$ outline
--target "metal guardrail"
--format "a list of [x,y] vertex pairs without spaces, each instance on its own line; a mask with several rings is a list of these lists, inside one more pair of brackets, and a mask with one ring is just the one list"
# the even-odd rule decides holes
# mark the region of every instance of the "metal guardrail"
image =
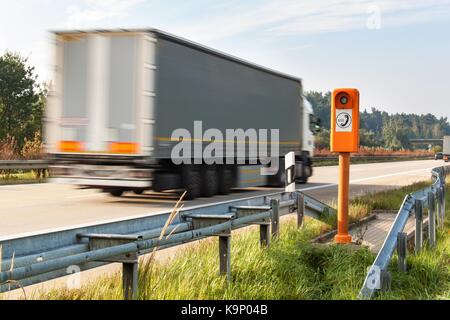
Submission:
[[113,262],[123,262],[124,295],[126,299],[135,298],[137,294],[137,272],[138,256],[151,252],[155,248],[167,248],[213,236],[219,237],[220,248],[219,255],[221,273],[230,275],[230,239],[232,230],[255,224],[260,226],[261,246],[268,246],[271,238],[278,236],[280,216],[291,213],[297,213],[298,226],[302,224],[304,215],[327,222],[328,216],[335,213],[332,208],[300,192],[287,193],[283,192],[189,208],[181,211],[174,219],[161,239],[161,234],[171,212],[162,212],[158,214],[97,224],[80,226],[40,233],[0,238],[4,258],[9,257],[0,264],[0,292],[35,284],[67,275],[69,270],[83,271]]
[[[397,155],[375,156],[360,156],[356,155],[351,157],[352,160],[358,159],[365,160],[376,160],[380,161],[384,160],[401,159],[413,159],[417,158],[424,159],[434,159],[434,155]],[[338,156],[316,156],[318,157],[313,157],[313,161],[336,161],[339,159]]]
[[450,166],[436,168],[432,170],[433,184],[429,187],[406,196],[402,205],[384,243],[373,264],[370,268],[358,297],[361,299],[369,299],[373,297],[377,291],[390,287],[390,276],[387,270],[391,259],[396,249],[399,257],[399,270],[406,273],[406,263],[407,245],[408,237],[403,231],[410,216],[414,215],[416,221],[415,234],[415,252],[421,252],[423,241],[424,209],[428,209],[428,240],[431,246],[436,245],[436,221],[438,227],[443,227],[445,219],[445,180],[450,171]]
[[443,144],[444,139],[434,139],[430,138],[428,139],[410,139],[409,142],[415,144],[419,144],[434,143]]
[[50,164],[48,161],[44,160],[0,160],[0,170],[25,170],[44,169],[48,169],[48,168]]

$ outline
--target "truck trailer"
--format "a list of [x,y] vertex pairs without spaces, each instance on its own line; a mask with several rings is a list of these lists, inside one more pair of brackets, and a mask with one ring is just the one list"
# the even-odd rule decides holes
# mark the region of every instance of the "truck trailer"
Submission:
[[450,161],[450,136],[444,136],[443,141],[443,160],[446,162]]
[[[104,30],[54,32],[55,51],[54,80],[49,96],[45,125],[46,148],[53,164],[50,169],[52,180],[57,183],[65,183],[100,189],[120,197],[127,190],[139,194],[151,188],[156,191],[175,190],[186,190],[188,199],[231,193],[232,189],[267,185],[281,188],[285,183],[284,154],[295,152],[295,176],[298,182],[305,183],[312,174],[312,159],[314,147],[314,134],[317,123],[311,106],[304,97],[301,79],[257,65],[156,29]],[[174,161],[174,149],[182,142],[175,132],[190,133],[186,140],[194,145],[191,152],[182,153],[183,162]],[[256,143],[246,135],[244,139],[227,139],[225,133],[232,129],[247,133],[251,131],[262,134]],[[213,153],[214,163],[198,156],[197,147],[204,149],[214,141],[222,146]],[[199,125],[203,131],[212,129],[223,133],[223,139],[198,137]],[[266,155],[262,158],[260,152],[265,145]],[[272,139],[272,134],[278,130],[278,139]],[[279,150],[272,149],[276,142]]]

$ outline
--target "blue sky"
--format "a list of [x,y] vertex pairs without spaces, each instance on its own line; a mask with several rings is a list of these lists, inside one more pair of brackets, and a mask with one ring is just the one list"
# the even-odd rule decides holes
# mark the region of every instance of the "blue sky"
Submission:
[[336,87],[355,87],[360,89],[362,107],[375,107],[391,112],[432,113],[450,118],[450,103],[448,99],[450,88],[450,0],[373,0],[244,0],[207,0],[161,1],[149,0],[0,0],[0,53],[7,49],[29,56],[31,64],[35,65],[42,80],[50,79],[50,69],[52,54],[48,30],[61,29],[156,27],[259,64],[301,77],[307,90],[331,90]]

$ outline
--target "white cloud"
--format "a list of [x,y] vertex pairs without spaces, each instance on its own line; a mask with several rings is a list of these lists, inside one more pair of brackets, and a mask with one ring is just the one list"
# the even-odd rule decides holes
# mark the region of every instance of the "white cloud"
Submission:
[[450,17],[450,0],[430,0],[426,1],[412,0],[313,0],[306,1],[290,0],[274,0],[261,2],[257,5],[247,7],[243,6],[224,8],[220,13],[209,12],[204,19],[198,19],[188,26],[179,26],[176,30],[188,36],[193,35],[201,35],[199,40],[209,40],[223,38],[257,30],[276,35],[299,35],[350,30],[367,28],[367,22],[371,15],[370,8],[379,8],[383,27],[416,24]]
[[134,9],[139,5],[146,1],[144,0],[84,0],[84,4],[82,6],[74,5],[68,7],[66,11],[67,15],[67,27],[71,29],[77,29],[89,26],[93,24],[100,23],[107,19],[114,18],[125,17],[129,15],[132,9]]

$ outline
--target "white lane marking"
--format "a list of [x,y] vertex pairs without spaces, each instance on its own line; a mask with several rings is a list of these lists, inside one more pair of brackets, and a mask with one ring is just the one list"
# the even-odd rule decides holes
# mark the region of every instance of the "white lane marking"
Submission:
[[[371,177],[359,179],[351,180],[349,184],[363,182],[367,181],[380,179],[390,177],[402,175],[408,175],[412,176],[414,172],[415,173],[430,170],[434,168],[435,167],[431,167],[431,168],[420,169],[402,172],[395,173],[393,174],[389,174]],[[310,187],[298,189],[301,191],[307,191],[326,188],[333,187],[337,186],[339,184],[333,183],[329,184],[327,184],[320,186]]]
[[431,171],[431,170],[436,167],[429,167],[431,168],[419,169],[413,170],[395,173],[393,174],[389,174],[378,176],[365,178],[353,180],[350,181],[350,183],[355,183],[384,178],[402,175],[408,175],[414,173],[425,171]]
[[338,185],[333,183],[331,184],[327,184],[319,186],[311,187],[301,188],[297,190],[301,191],[307,191],[326,188],[337,186]]

